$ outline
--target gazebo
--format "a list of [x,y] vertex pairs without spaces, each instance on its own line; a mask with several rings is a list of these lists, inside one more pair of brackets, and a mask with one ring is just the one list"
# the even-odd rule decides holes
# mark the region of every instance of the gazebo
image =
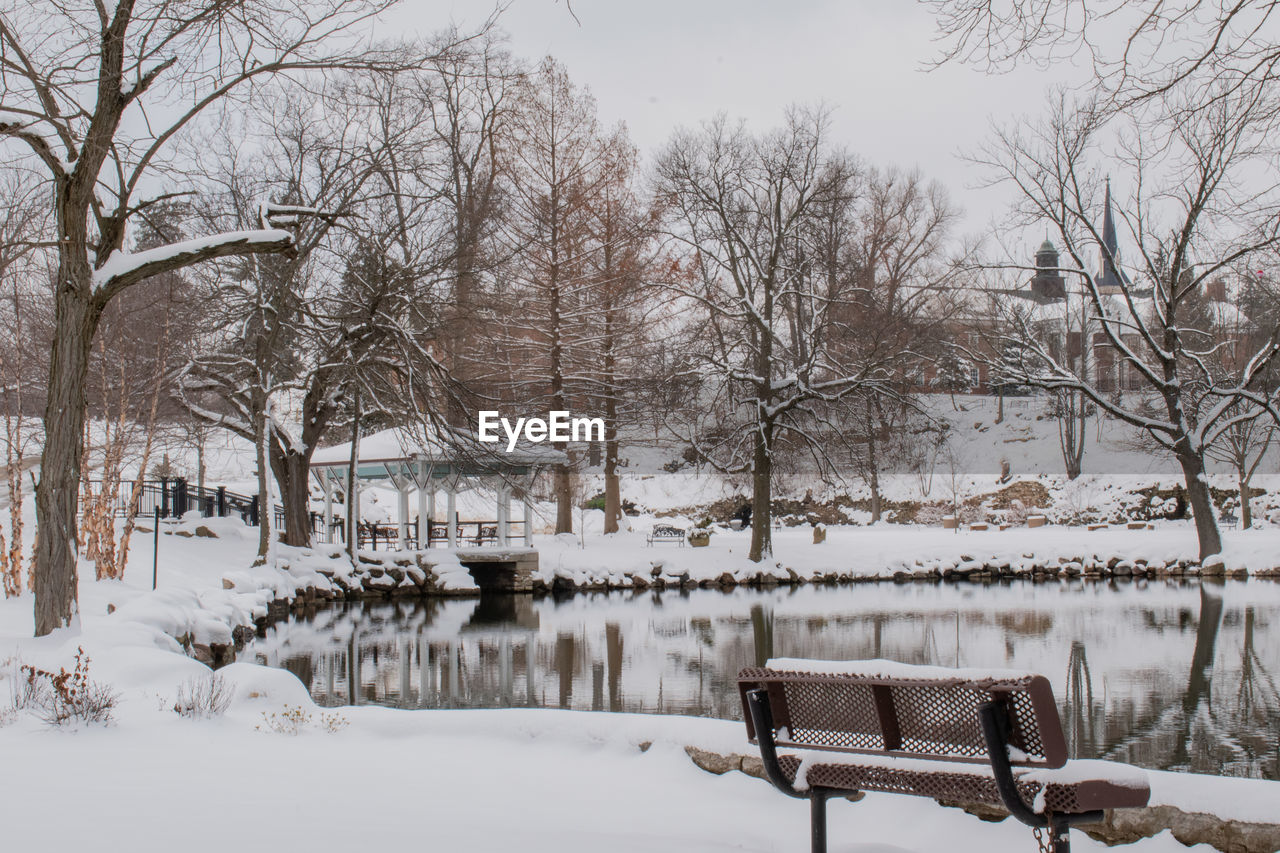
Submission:
[[[518,491],[523,504],[522,533],[525,547],[532,543],[532,510],[529,489],[541,468],[569,461],[564,453],[553,448],[519,444],[509,453],[504,444],[484,445],[471,433],[446,428],[414,429],[391,428],[360,438],[354,487],[348,480],[351,458],[351,442],[315,450],[310,464],[311,473],[323,490],[325,531],[332,531],[334,492],[341,490],[349,507],[357,500],[361,484],[376,484],[392,487],[398,495],[397,545],[407,547],[412,534],[409,520],[410,492],[417,492],[417,547],[430,546],[437,491],[444,491],[446,497],[444,538],[450,548],[458,548],[460,537],[456,495],[468,487],[489,485],[496,494],[496,523],[492,538],[500,548],[511,544],[511,503],[513,492]],[[477,528],[476,544],[484,537],[484,529]]]

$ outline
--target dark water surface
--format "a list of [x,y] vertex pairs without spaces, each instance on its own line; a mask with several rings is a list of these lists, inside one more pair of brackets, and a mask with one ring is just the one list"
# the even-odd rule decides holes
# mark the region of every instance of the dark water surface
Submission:
[[339,605],[277,625],[243,651],[241,657],[289,669],[301,678],[320,705],[372,704],[411,708],[545,707],[741,718],[734,678],[741,667],[782,656],[833,659],[881,658],[948,666],[1008,667],[1040,671],[1053,682],[1073,756],[1110,758],[1148,767],[1280,779],[1280,585],[1260,581],[1205,585],[1177,582],[1075,583],[991,585],[875,585],[597,594],[563,598],[498,595],[467,599]]

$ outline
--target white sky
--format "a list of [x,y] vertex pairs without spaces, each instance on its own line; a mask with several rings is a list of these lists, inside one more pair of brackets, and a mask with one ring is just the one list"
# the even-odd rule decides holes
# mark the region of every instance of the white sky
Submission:
[[[923,67],[937,52],[933,17],[910,0],[643,0],[572,0],[576,22],[563,3],[552,0],[513,0],[499,21],[515,53],[533,61],[549,53],[565,64],[574,80],[592,90],[604,122],[625,121],[636,144],[650,157],[679,125],[693,125],[719,111],[745,119],[756,129],[777,125],[786,104],[823,102],[834,107],[835,139],[875,164],[914,167],[945,184],[965,213],[964,232],[984,230],[991,219],[1003,215],[1011,194],[1005,189],[979,189],[983,174],[956,156],[987,139],[991,120],[1002,122],[1041,113],[1047,89],[1056,83],[1081,83],[1085,76],[1064,62],[1047,72],[1028,69],[994,77],[960,64],[929,72]],[[464,26],[481,22],[494,6],[482,0],[410,0],[388,18],[383,31],[433,32],[452,19]]]

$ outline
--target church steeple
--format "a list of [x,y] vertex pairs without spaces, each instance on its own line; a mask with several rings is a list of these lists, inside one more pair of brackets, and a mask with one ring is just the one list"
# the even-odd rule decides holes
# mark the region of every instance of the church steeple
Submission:
[[1102,234],[1103,246],[1100,250],[1100,260],[1097,284],[1102,292],[1119,292],[1128,279],[1116,268],[1120,255],[1112,207],[1109,176],[1106,180]]

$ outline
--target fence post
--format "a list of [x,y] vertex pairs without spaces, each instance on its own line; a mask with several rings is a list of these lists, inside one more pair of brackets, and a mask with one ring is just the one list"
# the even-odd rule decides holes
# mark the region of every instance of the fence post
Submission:
[[175,493],[174,497],[175,511],[176,515],[180,518],[188,512],[188,489],[186,479],[180,477],[175,480]]
[[157,589],[158,571],[158,549],[160,538],[160,528],[161,510],[159,506],[155,506],[154,531],[153,558],[153,590]]
[[168,477],[161,477],[161,509],[162,517],[168,518],[170,512],[170,506],[169,481]]
[[224,484],[216,489],[216,509],[218,517],[224,517],[227,515],[226,492],[226,488]]
[[260,526],[262,519],[260,518],[259,507],[259,494],[255,494],[251,496],[250,505],[251,526]]

